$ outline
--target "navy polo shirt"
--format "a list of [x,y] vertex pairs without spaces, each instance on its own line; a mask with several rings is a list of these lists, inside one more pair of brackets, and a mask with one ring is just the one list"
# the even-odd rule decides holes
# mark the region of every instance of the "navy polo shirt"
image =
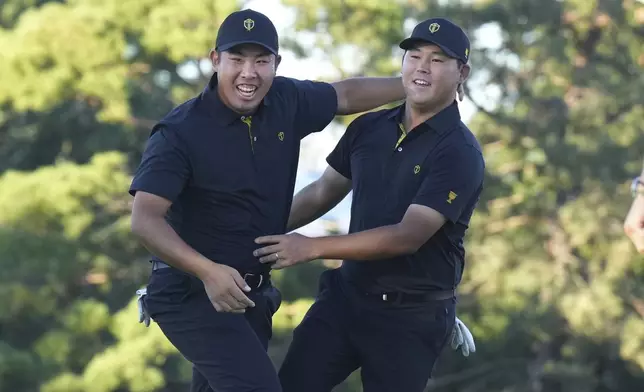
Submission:
[[131,185],[130,194],[143,191],[160,196],[172,202],[166,220],[184,241],[206,257],[218,263],[229,265],[243,272],[258,272],[271,267],[261,264],[252,253],[259,246],[253,242],[259,236],[285,233],[293,195],[299,156],[301,139],[311,133],[323,130],[333,119],[337,110],[337,97],[334,87],[327,83],[276,77],[260,108],[251,116],[243,116],[224,105],[217,93],[217,78],[215,74],[202,94],[178,106],[154,127]]
[[449,290],[456,287],[461,279],[464,266],[464,235],[482,190],[485,164],[479,143],[469,129],[461,122],[459,110],[455,102],[405,136],[403,122],[404,106],[364,114],[352,122],[332,153],[327,158],[328,164],[345,177],[352,180],[353,195],[350,228],[351,233],[399,223],[410,205],[417,204],[429,207],[445,215],[447,222],[416,253],[382,260],[360,261],[345,260],[341,268],[343,277],[348,281],[367,291],[400,291],[412,293],[435,290]]

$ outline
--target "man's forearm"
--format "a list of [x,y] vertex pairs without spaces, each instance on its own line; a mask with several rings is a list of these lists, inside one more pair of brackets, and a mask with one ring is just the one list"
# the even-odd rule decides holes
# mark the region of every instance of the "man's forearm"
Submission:
[[308,185],[294,196],[287,226],[287,232],[295,230],[311,222],[324,214],[322,210],[317,196],[318,190],[315,182]]
[[317,182],[313,182],[304,188],[294,196],[287,227],[288,232],[295,230],[319,218],[332,209],[341,199],[326,198]]
[[210,265],[213,262],[200,254],[181,239],[171,226],[167,223],[163,217],[138,217],[137,220],[133,219],[132,230],[146,249],[169,265],[200,278]]
[[405,98],[405,93],[401,77],[378,78],[374,77],[359,77],[346,79],[332,84],[338,92],[338,115],[354,114],[374,109],[389,103],[399,101]]
[[408,254],[415,252],[417,248],[402,231],[399,225],[388,225],[369,230],[346,235],[312,238],[315,257],[317,259],[336,259],[341,260],[345,259],[354,260],[378,260]]

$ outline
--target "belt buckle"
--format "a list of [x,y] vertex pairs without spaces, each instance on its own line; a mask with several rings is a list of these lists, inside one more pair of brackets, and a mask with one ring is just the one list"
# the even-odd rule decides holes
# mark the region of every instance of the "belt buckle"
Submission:
[[243,277],[244,281],[250,285],[250,284],[247,279],[248,278],[252,278],[258,276],[259,276],[259,281],[255,287],[251,287],[254,289],[258,289],[262,285],[263,281],[263,276],[262,274],[246,273],[245,273]]

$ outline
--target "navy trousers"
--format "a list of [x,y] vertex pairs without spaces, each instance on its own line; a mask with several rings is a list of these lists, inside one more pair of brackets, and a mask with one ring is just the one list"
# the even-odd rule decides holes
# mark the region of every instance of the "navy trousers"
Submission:
[[268,343],[272,336],[272,317],[281,304],[281,296],[278,290],[270,284],[264,284],[262,288],[247,294],[256,306],[246,310],[245,314],[221,313],[217,312],[207,297],[203,284],[199,279],[172,268],[164,268],[153,271],[150,278],[144,303],[151,317],[159,326],[165,335],[184,357],[193,364],[192,392],[282,392],[275,367],[267,353]]
[[455,323],[455,299],[407,304],[399,304],[370,299],[343,282],[338,270],[329,270],[322,274],[317,298],[299,326],[294,331],[292,343],[279,372],[280,381],[284,392],[329,392],[348,377],[354,371],[360,367],[364,392],[422,392],[431,376],[436,360],[446,344]]

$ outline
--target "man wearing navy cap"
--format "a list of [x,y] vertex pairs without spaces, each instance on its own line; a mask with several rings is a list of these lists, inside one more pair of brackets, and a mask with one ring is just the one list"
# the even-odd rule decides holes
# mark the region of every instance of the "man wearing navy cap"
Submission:
[[364,392],[422,392],[438,357],[455,326],[455,292],[462,276],[464,265],[463,238],[482,191],[485,164],[478,140],[461,121],[456,99],[458,87],[469,75],[469,40],[462,29],[446,19],[436,18],[421,22],[399,46],[404,50],[402,78],[406,94],[406,103],[395,108],[364,114],[354,120],[327,159],[329,165],[322,177],[298,193],[294,198],[287,230],[294,230],[321,216],[332,208],[352,190],[353,194],[349,234],[315,238],[295,234],[260,237],[256,241],[265,246],[255,252],[260,261],[281,268],[316,259],[343,259],[342,267],[322,273],[316,300],[294,332],[293,340],[279,373],[284,392],[329,392],[360,367]]
[[246,392],[275,392],[281,389],[275,369],[266,351],[271,335],[271,318],[280,305],[280,293],[270,284],[270,267],[259,262],[253,255],[256,245],[253,240],[261,235],[285,233],[293,195],[301,140],[310,133],[321,131],[338,115],[362,112],[405,98],[400,78],[353,78],[330,84],[275,76],[280,61],[277,32],[270,20],[262,14],[249,9],[230,14],[220,26],[214,50],[210,54],[215,74],[200,95],[176,107],[154,127],[129,190],[134,197],[131,226],[133,232],[153,255],[151,278],[141,295],[142,321],[155,320],[172,344],[194,365],[191,391]]

